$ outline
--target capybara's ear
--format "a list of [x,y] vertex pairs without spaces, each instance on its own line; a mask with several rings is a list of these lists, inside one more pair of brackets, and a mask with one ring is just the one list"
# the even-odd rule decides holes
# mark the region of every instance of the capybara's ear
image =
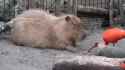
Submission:
[[68,23],[71,19],[71,17],[70,16],[66,16],[65,19]]

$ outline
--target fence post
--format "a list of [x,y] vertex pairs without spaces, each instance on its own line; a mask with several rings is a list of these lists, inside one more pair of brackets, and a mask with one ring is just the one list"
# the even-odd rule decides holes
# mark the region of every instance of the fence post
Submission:
[[77,15],[78,5],[78,0],[73,0],[73,7],[74,5],[73,10],[73,14],[76,15]]
[[112,26],[113,22],[113,0],[110,0],[109,7],[109,15],[110,23]]
[[2,11],[4,14],[3,13],[4,18],[5,16],[5,3],[6,5],[5,0],[3,0],[3,5],[4,3],[3,8],[4,10]]
[[55,9],[54,7],[55,11],[54,9],[55,15],[58,15],[59,11],[58,2],[60,2],[60,0],[55,0],[55,7],[54,5]]
[[124,16],[123,4],[123,0],[119,0],[120,2],[120,15],[122,19]]

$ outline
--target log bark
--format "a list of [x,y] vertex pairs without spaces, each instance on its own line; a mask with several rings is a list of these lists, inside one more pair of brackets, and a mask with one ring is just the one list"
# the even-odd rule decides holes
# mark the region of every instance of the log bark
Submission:
[[86,6],[78,5],[78,11],[83,12],[83,13],[86,12],[90,13],[103,14],[108,14],[108,9],[103,8],[99,8],[92,6]]
[[63,56],[62,58],[62,56],[57,59],[54,66],[53,65],[53,70],[122,70],[122,68],[120,68],[120,63],[124,62],[125,59],[123,58],[124,59],[116,58],[110,58],[97,56],[83,55],[85,56],[77,55],[79,56],[75,55],[70,55],[66,57]]
[[113,14],[113,12],[118,13],[118,10],[116,9],[110,9],[112,10],[104,8],[99,8],[92,6],[86,6],[78,5],[78,10],[77,11],[81,13],[86,13],[99,15],[104,16],[102,15],[106,16],[110,16],[108,15],[112,14],[111,17]]

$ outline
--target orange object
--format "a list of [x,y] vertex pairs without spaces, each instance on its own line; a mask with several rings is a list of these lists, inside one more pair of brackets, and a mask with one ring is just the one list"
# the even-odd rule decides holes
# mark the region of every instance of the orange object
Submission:
[[124,30],[120,28],[109,28],[111,29],[107,29],[107,30],[103,32],[103,39],[105,43],[105,45],[109,45],[107,44],[112,43],[113,45],[119,41],[117,40],[120,40],[124,38],[125,38],[125,30]]
[[120,63],[120,68],[123,68],[121,69],[125,70],[125,64],[123,62],[121,65]]
[[[109,45],[107,44],[112,43],[114,46],[118,41],[119,40],[120,40],[124,38],[125,38],[125,30],[124,30],[120,28],[116,28],[110,27],[105,31],[103,32],[102,37],[104,41],[105,45]],[[97,42],[95,43],[94,44],[91,48],[88,49],[88,53],[89,52],[95,48],[98,47],[102,47],[98,45],[100,44]],[[103,47],[107,47],[107,46],[103,46],[102,44]]]

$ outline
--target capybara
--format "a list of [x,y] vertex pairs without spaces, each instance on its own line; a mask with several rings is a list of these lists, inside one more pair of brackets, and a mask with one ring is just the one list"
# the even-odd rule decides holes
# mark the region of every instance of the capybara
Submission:
[[75,47],[81,33],[81,25],[80,20],[77,16],[71,15],[67,15],[59,16],[57,17],[42,10],[36,9],[25,11],[21,14],[16,17],[9,22],[8,25],[11,26],[12,30],[11,31],[11,35],[10,39],[13,40],[11,41],[18,45],[21,45],[34,47],[49,48],[66,49],[68,47]]

